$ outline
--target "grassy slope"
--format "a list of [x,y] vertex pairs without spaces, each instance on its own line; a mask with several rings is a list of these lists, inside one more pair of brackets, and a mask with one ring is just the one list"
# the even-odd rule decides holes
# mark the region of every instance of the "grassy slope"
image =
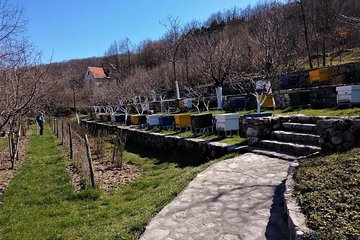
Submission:
[[180,192],[196,174],[206,168],[210,163],[197,167],[188,167],[180,168],[174,163],[161,162],[156,159],[143,158],[133,153],[126,153],[125,157],[131,163],[137,165],[143,169],[144,175],[122,188],[122,190],[100,195],[98,191],[86,190],[78,194],[74,194],[72,188],[69,177],[65,169],[66,163],[56,146],[56,141],[50,134],[49,129],[45,129],[45,136],[33,135],[28,146],[27,161],[20,170],[16,177],[9,186],[3,199],[4,203],[0,210],[0,239],[136,239],[142,231],[149,220]]
[[294,176],[297,183],[295,188],[296,192],[296,196],[304,212],[307,216],[309,221],[308,223],[309,227],[315,230],[320,239],[359,239],[360,235],[360,147],[341,154],[334,154],[305,160],[301,163]]

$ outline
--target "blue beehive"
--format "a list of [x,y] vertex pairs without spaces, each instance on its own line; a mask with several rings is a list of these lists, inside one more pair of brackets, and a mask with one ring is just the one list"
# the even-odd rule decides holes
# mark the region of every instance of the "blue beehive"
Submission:
[[174,126],[174,116],[170,115],[163,115],[159,117],[159,126],[161,127],[165,127]]
[[246,98],[244,97],[233,97],[229,99],[229,107],[231,111],[242,110],[246,108]]
[[281,87],[284,89],[288,89],[296,87],[297,84],[299,79],[298,80],[298,76],[294,75],[290,75],[286,76],[283,76],[281,79]]

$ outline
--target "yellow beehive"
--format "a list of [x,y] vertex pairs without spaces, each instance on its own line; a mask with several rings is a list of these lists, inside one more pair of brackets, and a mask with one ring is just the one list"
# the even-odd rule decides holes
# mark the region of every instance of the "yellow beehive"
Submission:
[[175,117],[175,123],[176,127],[187,127],[191,126],[191,114],[176,114]]
[[104,114],[102,115],[101,116],[101,121],[106,122],[111,120],[111,118],[109,114]]
[[90,114],[90,118],[94,120],[96,119],[96,114],[97,113],[93,112]]
[[269,94],[264,94],[261,98],[261,102],[265,97],[265,100],[262,106],[262,107],[267,108],[271,108],[275,107],[275,101],[273,96]]
[[139,125],[139,115],[130,115],[130,120],[132,125]]
[[319,69],[313,70],[309,72],[310,78],[310,83],[313,83],[319,81],[327,81],[329,79],[329,75],[328,70],[327,68],[321,68],[323,69]]

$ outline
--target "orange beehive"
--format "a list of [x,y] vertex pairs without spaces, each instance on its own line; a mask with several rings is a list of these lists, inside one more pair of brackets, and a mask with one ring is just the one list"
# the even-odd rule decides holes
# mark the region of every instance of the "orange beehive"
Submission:
[[134,125],[139,125],[139,115],[130,115],[131,124]]
[[176,114],[175,117],[175,123],[176,127],[187,127],[191,126],[191,114]]

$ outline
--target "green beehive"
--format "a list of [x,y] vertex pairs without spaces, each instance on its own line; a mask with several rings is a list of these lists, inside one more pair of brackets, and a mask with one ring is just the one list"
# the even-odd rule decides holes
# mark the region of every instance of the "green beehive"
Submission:
[[306,106],[310,105],[310,90],[305,90],[303,91],[298,91],[290,93],[289,94],[290,102],[290,106],[293,107],[297,107]]
[[192,127],[197,129],[198,128],[207,128],[212,127],[212,114],[196,114],[191,116]]
[[360,79],[360,63],[357,63],[355,67],[356,73],[357,78]]

